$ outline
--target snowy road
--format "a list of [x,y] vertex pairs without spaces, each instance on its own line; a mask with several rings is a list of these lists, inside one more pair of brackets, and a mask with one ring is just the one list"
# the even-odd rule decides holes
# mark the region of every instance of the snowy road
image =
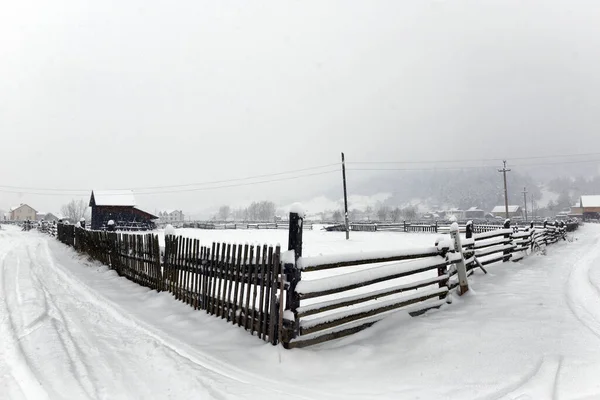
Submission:
[[218,399],[257,398],[274,393],[213,367],[209,368],[187,357],[109,306],[66,273],[55,261],[49,247],[47,238],[36,233],[27,234],[13,231],[0,231],[0,336],[2,343],[0,350],[0,397],[14,399],[48,399],[187,398],[213,398]]
[[21,232],[6,226],[0,233],[0,399],[129,399],[133,398],[268,399],[521,399],[600,399],[600,225],[586,225],[576,233],[578,240],[549,246],[547,256],[531,256],[521,262],[490,265],[488,276],[479,273],[471,279],[471,293],[442,309],[414,319],[399,313],[358,334],[313,348],[288,351],[266,344],[238,328],[179,303],[166,293],[157,293],[121,278],[107,268],[86,260],[53,239],[34,232]]

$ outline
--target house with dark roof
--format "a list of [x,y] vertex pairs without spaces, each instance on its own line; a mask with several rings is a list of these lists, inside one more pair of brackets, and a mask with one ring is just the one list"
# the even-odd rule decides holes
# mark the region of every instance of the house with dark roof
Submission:
[[136,203],[133,191],[129,190],[124,190],[116,191],[92,191],[89,204],[92,210],[91,230],[97,230],[104,229],[110,220],[114,220],[117,229],[128,230],[153,229],[155,226],[153,221],[159,218],[151,214],[136,207]]
[[[522,217],[522,210],[520,206],[518,205],[509,205],[508,208],[508,218],[518,217]],[[491,212],[493,215],[502,217],[506,217],[506,210],[505,205],[501,205],[493,208]]]
[[472,207],[464,211],[465,217],[467,219],[481,219],[485,218],[485,211],[477,208],[478,207]]

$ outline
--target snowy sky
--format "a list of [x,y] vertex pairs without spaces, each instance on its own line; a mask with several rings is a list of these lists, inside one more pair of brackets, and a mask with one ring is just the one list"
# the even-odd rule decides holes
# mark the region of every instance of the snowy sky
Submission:
[[[23,201],[40,210],[54,211],[71,198],[86,198],[91,188],[139,188],[222,180],[294,170],[338,162],[341,150],[352,160],[413,160],[437,158],[498,157],[590,152],[600,148],[600,1],[394,1],[174,1],[4,1],[0,5],[0,209]],[[324,188],[339,184],[339,173],[266,184],[155,195],[137,195],[138,203],[152,211],[157,208],[180,208],[194,212],[219,203],[235,204],[268,198],[284,203],[316,196]],[[82,190],[58,195],[30,194],[42,188]],[[12,189],[5,186],[31,187],[36,189]]]

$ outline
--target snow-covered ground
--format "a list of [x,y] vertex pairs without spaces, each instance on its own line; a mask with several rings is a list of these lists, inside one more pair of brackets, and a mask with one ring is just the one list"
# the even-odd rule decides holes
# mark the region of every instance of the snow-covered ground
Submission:
[[[55,240],[35,232],[22,232],[8,226],[0,232],[0,398],[17,399],[69,398],[74,399],[96,398],[335,399],[591,399],[600,397],[600,225],[589,224],[575,233],[578,240],[549,246],[547,256],[532,256],[520,262],[489,265],[487,276],[479,272],[470,279],[472,292],[450,305],[413,319],[400,312],[353,336],[305,349],[285,350],[263,342],[239,328],[175,301],[169,294],[150,291],[120,277],[103,266],[89,262]],[[335,233],[305,232],[306,255],[390,248],[386,240],[418,246],[430,246],[436,235],[422,235],[355,233],[351,242],[338,239]],[[231,237],[233,231],[201,231],[210,240],[286,243],[287,231],[247,231],[257,239]],[[276,239],[257,236],[279,235]]]

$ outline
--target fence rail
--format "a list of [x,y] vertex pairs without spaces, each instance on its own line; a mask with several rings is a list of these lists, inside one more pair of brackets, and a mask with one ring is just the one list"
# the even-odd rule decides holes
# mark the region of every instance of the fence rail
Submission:
[[[440,241],[433,247],[394,252],[359,253],[336,256],[302,257],[302,229],[291,230],[289,249],[294,256],[284,256],[288,261],[285,267],[287,292],[283,325],[282,341],[285,348],[304,347],[343,337],[369,327],[391,313],[404,310],[411,315],[417,315],[451,301],[450,293],[468,287],[468,278],[478,268],[487,273],[484,266],[499,262],[517,261],[529,254],[535,245],[554,243],[565,236],[568,226],[530,226],[526,228],[511,228],[508,222],[503,228],[495,225],[475,227],[469,223],[462,228],[467,238],[461,242],[458,223],[447,228],[451,238]],[[319,278],[312,278],[311,273],[339,268],[340,274]],[[414,230],[407,230],[408,225],[402,224],[403,231],[427,231],[432,225],[412,225]],[[465,275],[461,280],[461,267]]]
[[305,347],[353,334],[370,326],[394,312],[403,311],[414,316],[452,301],[451,293],[468,291],[468,278],[478,268],[487,273],[485,266],[494,263],[520,260],[536,248],[541,250],[563,238],[569,228],[544,225],[515,228],[507,224],[503,228],[465,224],[464,228],[466,239],[460,239],[458,223],[448,228],[449,235],[445,235],[432,246],[406,250],[348,254],[332,256],[302,257],[303,220],[297,213],[290,215],[288,251],[282,253],[280,247],[214,243],[209,247],[201,245],[198,239],[166,235],[164,250],[160,249],[157,235],[85,230],[71,225],[58,224],[56,232],[57,239],[113,269],[120,275],[143,286],[159,291],[166,291],[185,304],[231,323],[272,344],[282,343],[285,348]]

